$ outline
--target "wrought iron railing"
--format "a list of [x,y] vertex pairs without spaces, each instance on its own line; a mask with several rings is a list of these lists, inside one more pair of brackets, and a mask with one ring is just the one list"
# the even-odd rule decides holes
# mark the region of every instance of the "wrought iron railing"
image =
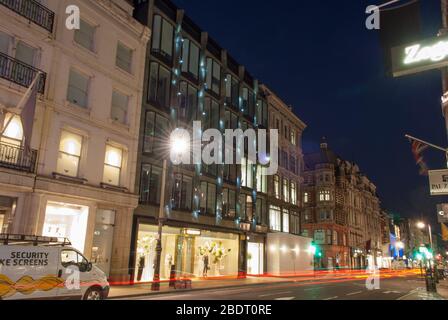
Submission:
[[53,29],[55,16],[54,12],[42,5],[38,2],[34,0],[0,0],[0,4],[1,4],[43,28],[52,33]]
[[46,73],[41,71],[36,68],[0,52],[0,78],[2,78],[10,81],[27,88],[30,86],[36,76],[36,74],[40,71],[41,73],[38,85],[38,92],[43,94],[44,93],[46,78]]
[[0,167],[3,167],[23,171],[27,172],[34,173],[36,168],[37,154],[37,150],[25,150],[25,148],[6,143],[0,142]]

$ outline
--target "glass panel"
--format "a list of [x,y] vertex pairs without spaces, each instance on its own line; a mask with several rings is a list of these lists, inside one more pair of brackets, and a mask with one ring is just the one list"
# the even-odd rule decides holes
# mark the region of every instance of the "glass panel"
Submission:
[[279,207],[274,206],[270,206],[269,217],[269,221],[270,229],[274,231],[281,231],[281,212]]
[[236,215],[236,192],[233,190],[229,190],[229,211],[228,216],[232,218],[234,218]]
[[59,154],[57,164],[57,172],[64,175],[75,177],[78,175],[79,158],[78,156],[74,156],[61,152],[59,152]]
[[9,50],[12,38],[12,37],[5,33],[1,32],[0,33],[0,52],[4,54],[9,54]]
[[192,194],[193,196],[192,188],[192,178],[190,177],[184,176],[183,179],[182,183],[181,204],[181,208],[189,210],[193,209],[192,208]]
[[130,73],[131,72],[132,62],[133,50],[120,43],[119,43],[117,47],[117,50],[116,65],[122,69]]
[[173,44],[173,26],[164,19],[163,18],[162,27],[162,36],[161,49],[164,54],[171,58],[172,54]]
[[150,68],[150,73],[148,87],[148,101],[155,102],[157,101],[157,92],[158,72],[158,64],[156,63],[151,63]]
[[103,178],[103,182],[108,184],[118,186],[120,183],[120,175],[121,169],[119,168],[108,165],[105,165],[104,167]]
[[290,229],[289,231],[289,214],[288,210],[285,210],[284,208],[283,213],[283,232],[288,233],[289,233]]
[[75,42],[88,49],[92,51],[93,49],[93,43],[95,28],[83,20],[81,20],[80,23],[80,28],[79,30],[75,30]]
[[118,121],[122,123],[126,123],[127,121],[128,103],[129,97],[120,93],[116,91],[113,91],[112,100],[112,106],[111,115],[113,120]]
[[216,186],[213,184],[208,184],[207,199],[207,213],[211,215],[215,215],[216,209]]
[[35,61],[36,49],[33,48],[21,41],[19,41],[16,50],[16,59],[17,59],[29,65],[33,66]]
[[155,122],[155,113],[153,112],[147,112],[146,115],[145,129],[144,146],[144,151],[145,153],[149,153],[153,151],[154,143],[155,125],[154,120]]
[[197,46],[193,43],[191,43],[190,46],[190,53],[189,68],[189,72],[195,76],[196,77],[198,76],[199,68],[199,47]]
[[189,54],[190,48],[190,40],[188,39],[184,39],[183,45],[182,48],[182,72],[188,72],[189,58],[190,52]]
[[110,264],[112,252],[112,245],[114,232],[115,216],[115,211],[98,209],[96,214],[96,218],[95,229],[93,236],[92,252],[91,261],[94,264],[99,268],[109,277],[110,271]]
[[89,78],[84,76],[73,70],[70,71],[68,90],[67,99],[69,102],[85,108],[87,107],[88,93]]
[[200,191],[201,191],[200,206],[201,214],[205,214],[207,211],[207,184],[206,182],[202,182],[201,184]]
[[169,108],[169,103],[170,99],[169,97],[170,89],[169,91],[170,85],[170,75],[171,77],[170,71],[164,68],[165,67],[160,67],[159,74],[158,82],[157,99],[158,104],[163,107]]
[[161,17],[155,14],[154,19],[152,34],[152,49],[157,50],[161,49],[160,48],[161,30]]

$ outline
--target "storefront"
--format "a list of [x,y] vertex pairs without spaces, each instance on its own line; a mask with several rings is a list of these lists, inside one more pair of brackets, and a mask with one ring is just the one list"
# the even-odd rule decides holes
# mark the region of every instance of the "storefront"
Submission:
[[[239,235],[230,233],[215,232],[197,229],[183,228],[164,226],[162,233],[162,246],[160,275],[162,280],[166,280],[170,278],[170,274],[172,270],[176,271],[176,276],[181,277],[191,277],[202,278],[226,276],[238,276],[239,239]],[[135,255],[133,275],[135,282],[149,282],[153,280],[154,272],[154,264],[156,256],[157,235],[158,227],[154,225],[140,223],[138,227],[137,237],[135,247]]]

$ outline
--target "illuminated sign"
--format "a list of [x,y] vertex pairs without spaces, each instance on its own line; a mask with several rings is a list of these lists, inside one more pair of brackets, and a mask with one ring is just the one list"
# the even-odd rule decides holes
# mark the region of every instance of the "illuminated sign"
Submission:
[[438,222],[441,223],[448,223],[448,204],[444,204],[446,203],[437,205],[437,210]]
[[431,195],[435,196],[448,195],[448,170],[434,170],[428,172],[430,183],[430,189]]
[[392,49],[392,72],[394,77],[396,77],[416,73],[448,66],[448,37],[437,37],[432,39],[424,40],[419,42],[398,47]]

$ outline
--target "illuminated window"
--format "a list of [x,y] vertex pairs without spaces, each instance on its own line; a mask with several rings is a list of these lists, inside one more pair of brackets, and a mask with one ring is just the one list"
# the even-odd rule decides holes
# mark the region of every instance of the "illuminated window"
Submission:
[[23,130],[22,123],[20,117],[16,115],[9,114],[5,117],[3,126],[7,126],[1,138],[1,142],[4,143],[19,146],[21,145],[23,138]]
[[307,192],[305,192],[303,196],[304,203],[308,203],[309,201],[309,193]]
[[279,207],[275,206],[270,206],[269,213],[269,225],[271,230],[276,231],[280,231],[282,230],[281,225],[281,210]]
[[295,130],[291,130],[290,133],[290,142],[294,145],[296,145],[296,134]]
[[296,183],[291,181],[290,185],[291,191],[291,202],[293,205],[297,205],[297,196]]
[[61,174],[74,177],[78,176],[78,172],[83,140],[82,136],[66,131],[62,131],[61,135],[57,165],[57,172]]
[[242,186],[245,187],[249,188],[253,188],[253,167],[254,165],[252,161],[246,158],[242,158],[241,168]]
[[289,211],[287,209],[283,209],[282,226],[282,230],[284,233],[288,233],[290,232],[289,217]]
[[331,199],[331,195],[330,191],[320,191],[319,194],[319,201],[330,201]]
[[283,199],[285,202],[289,202],[290,199],[289,194],[290,193],[289,186],[289,181],[287,179],[283,179]]
[[280,179],[278,175],[275,175],[274,178],[274,193],[276,198],[279,199],[281,198],[281,194]]
[[257,192],[266,193],[267,193],[267,168],[258,165],[257,170]]
[[120,178],[122,166],[122,161],[123,153],[122,149],[110,146],[111,145],[106,145],[105,162],[104,166],[103,181],[104,183],[118,186],[120,183]]
[[74,38],[75,42],[87,49],[91,51],[94,51],[94,40],[95,30],[96,28],[85,21],[81,19],[80,24],[80,28],[79,30],[75,30],[75,34]]

